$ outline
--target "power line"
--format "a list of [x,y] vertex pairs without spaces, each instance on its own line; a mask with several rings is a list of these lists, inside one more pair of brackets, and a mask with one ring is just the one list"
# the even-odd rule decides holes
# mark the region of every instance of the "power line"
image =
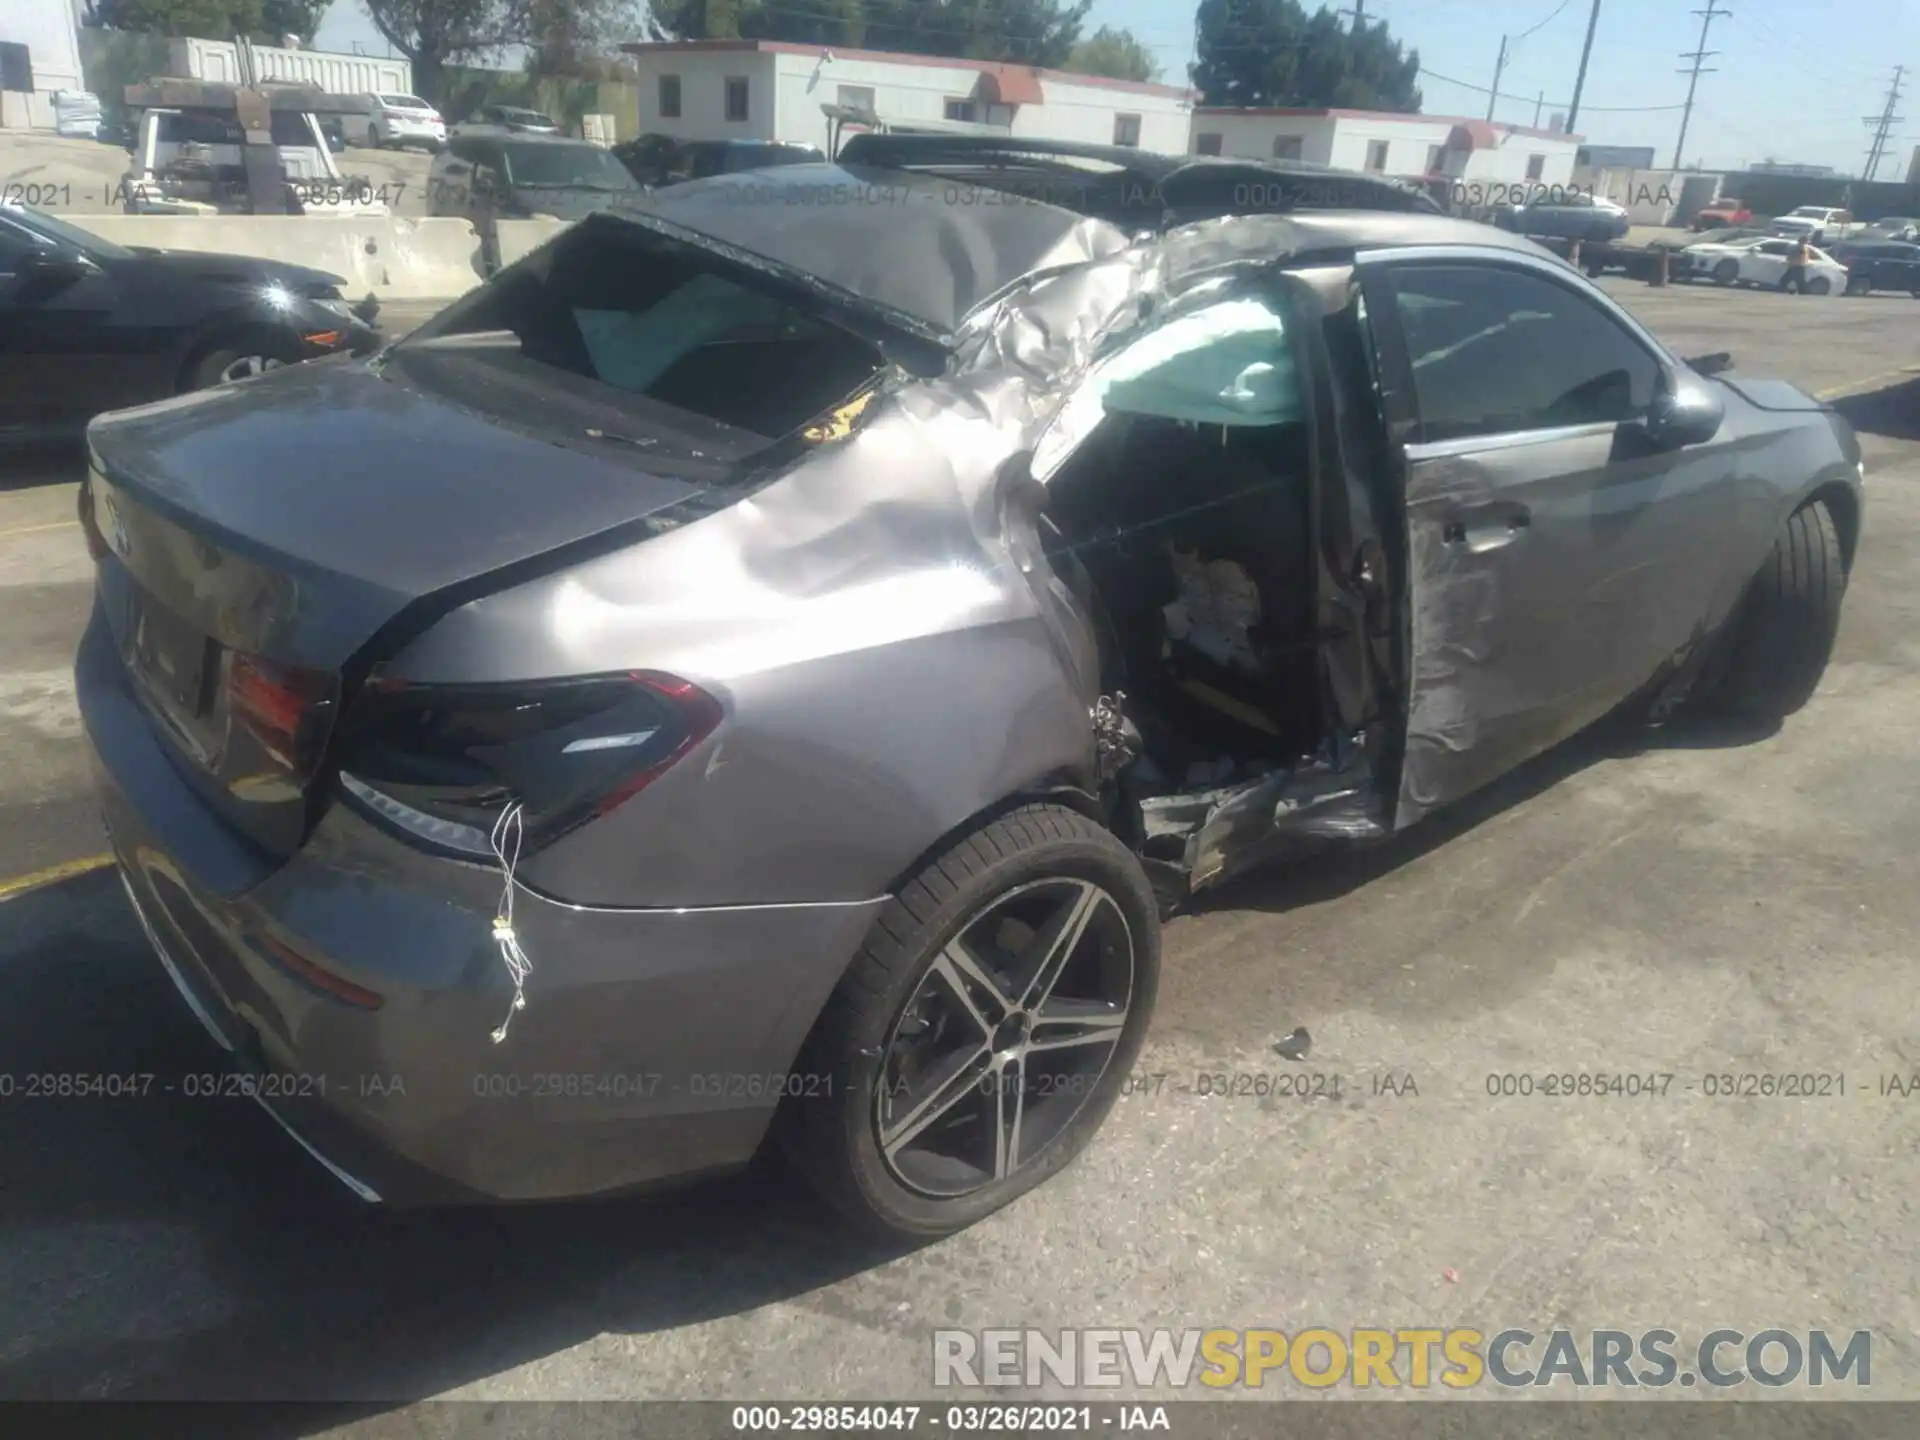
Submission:
[[[1491,93],[1487,87],[1440,74],[1423,66],[1418,76],[1422,80],[1434,80],[1483,94]],[[1669,112],[1683,108],[1680,104],[1658,106],[1608,107],[1589,106],[1585,108],[1594,113],[1638,113]],[[1499,98],[1529,102],[1534,98],[1508,92],[1501,92]]]
[[1515,43],[1525,39],[1538,31],[1564,11],[1571,0],[1561,0],[1560,4],[1542,20],[1527,30],[1514,37]]
[[1905,117],[1897,117],[1893,113],[1899,99],[1904,66],[1896,66],[1883,112],[1877,117],[1864,117],[1864,123],[1876,127],[1866,166],[1862,175],[1863,181],[1871,182],[1884,155],[1890,130],[1894,124],[1903,122]]
[[1703,69],[1703,61],[1709,56],[1720,52],[1705,49],[1708,33],[1713,19],[1732,15],[1731,11],[1718,9],[1714,0],[1710,0],[1706,9],[1691,12],[1703,16],[1699,48],[1693,52],[1682,52],[1681,57],[1692,60],[1687,98],[1683,111],[1673,167],[1676,171],[1683,168],[1682,156],[1699,76],[1703,73],[1717,73],[1711,68]]

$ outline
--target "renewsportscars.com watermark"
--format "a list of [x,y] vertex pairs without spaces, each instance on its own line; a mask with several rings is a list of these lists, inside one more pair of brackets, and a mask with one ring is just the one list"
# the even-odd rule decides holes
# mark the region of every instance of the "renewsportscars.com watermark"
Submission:
[[1346,1332],[1317,1327],[1289,1333],[1273,1329],[1036,1329],[936,1330],[933,1337],[933,1380],[936,1387],[1189,1388],[1219,1389],[1295,1385],[1316,1389],[1345,1385],[1358,1389],[1520,1387],[1588,1388],[1702,1386],[1723,1391],[1748,1384],[1771,1388],[1840,1385],[1864,1388],[1871,1384],[1871,1333],[1714,1330],[1689,1347],[1672,1329],[1551,1331],[1357,1327]]

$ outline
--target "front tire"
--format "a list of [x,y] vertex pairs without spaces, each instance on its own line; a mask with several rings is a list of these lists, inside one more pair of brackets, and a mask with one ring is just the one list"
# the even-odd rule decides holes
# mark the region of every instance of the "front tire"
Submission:
[[1716,263],[1711,273],[1715,284],[1722,286],[1729,286],[1738,278],[1739,270],[1738,262],[1730,258],[1725,258]]
[[182,390],[200,390],[226,383],[234,383],[298,361],[288,344],[272,334],[248,332],[217,340],[187,364]]
[[1817,296],[1824,296],[1831,293],[1831,281],[1825,277],[1815,277],[1805,283],[1804,293]]
[[1112,833],[1072,809],[1029,803],[970,832],[923,865],[892,897],[826,1005],[795,1067],[801,1079],[777,1130],[791,1162],[855,1229],[887,1240],[924,1240],[958,1231],[1011,1202],[1064,1168],[1090,1141],[1121,1092],[1142,1045],[1157,993],[1160,936],[1156,898],[1136,858]]
[[1848,578],[1846,562],[1832,514],[1824,501],[1813,500],[1800,508],[1783,524],[1772,553],[1751,582],[1734,618],[1728,659],[1709,697],[1714,707],[1749,718],[1770,721],[1782,719],[1803,707],[1821,680],[1832,652]]

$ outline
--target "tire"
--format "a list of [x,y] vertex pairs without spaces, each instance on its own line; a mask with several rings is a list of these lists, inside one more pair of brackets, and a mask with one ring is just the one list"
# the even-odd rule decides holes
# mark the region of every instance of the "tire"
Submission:
[[219,339],[200,351],[186,365],[182,390],[206,389],[296,362],[300,358],[283,339],[263,332],[244,332]]
[[1863,275],[1849,276],[1844,293],[1849,296],[1866,296],[1870,294],[1873,288],[1870,279]]
[[1805,282],[1804,293],[1817,296],[1824,296],[1831,293],[1831,282],[1827,277],[1821,276]]
[[1848,577],[1837,529],[1826,503],[1815,500],[1801,507],[1785,522],[1770,555],[1751,582],[1734,619],[1728,658],[1708,698],[1714,708],[1752,719],[1778,720],[1797,712],[1813,694],[1828,664],[1837,630]]
[[[1160,937],[1157,901],[1142,868],[1122,842],[1093,821],[1063,806],[1029,803],[974,829],[923,865],[891,898],[819,1016],[794,1070],[809,1082],[789,1096],[775,1129],[790,1162],[854,1229],[890,1241],[927,1239],[956,1232],[1011,1202],[1065,1167],[1090,1141],[1123,1088],[1142,1045],[1157,991]],[[1071,904],[1090,906],[1036,1029],[1002,1013],[992,997],[1011,995],[1024,981],[999,973],[1005,950],[981,943],[981,926],[998,924],[997,943]],[[1042,1133],[1038,1152],[1009,1166],[995,1143],[995,1115],[1012,1095],[1020,1102],[1010,1132],[1029,1141]],[[915,1132],[915,1112],[898,1112],[917,1097],[921,1110],[951,1095],[937,1122]],[[1080,1066],[1088,1073],[1070,1083],[1045,1069],[1050,1062]],[[952,1083],[930,1082],[918,1097],[909,1080],[920,1066]],[[1078,1004],[1086,1026],[1044,1016]],[[1030,1054],[1021,1048],[1049,1033],[1062,1043]],[[1123,1008],[1103,989],[1124,978]],[[882,1150],[882,1127],[888,1123],[901,1135]],[[949,957],[964,939],[968,948],[960,966]],[[1000,1069],[1017,1049],[1021,1070]],[[1020,1089],[1004,1089],[1009,1073],[1021,1076]],[[1098,1040],[1064,1038],[1079,1027]],[[970,1053],[983,1068],[959,1065]]]
[[1716,263],[1711,272],[1712,279],[1717,285],[1726,286],[1733,284],[1737,280],[1739,273],[1738,262],[1731,258],[1725,258]]

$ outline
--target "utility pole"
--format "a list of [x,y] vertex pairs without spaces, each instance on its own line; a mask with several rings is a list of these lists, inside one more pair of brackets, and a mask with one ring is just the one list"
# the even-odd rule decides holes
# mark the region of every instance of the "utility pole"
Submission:
[[1693,52],[1682,52],[1681,57],[1693,61],[1690,71],[1683,70],[1679,73],[1690,73],[1689,89],[1684,107],[1679,135],[1675,151],[1674,170],[1682,169],[1682,154],[1699,76],[1703,73],[1717,73],[1711,68],[1703,69],[1703,59],[1720,52],[1707,50],[1705,46],[1710,26],[1714,19],[1732,15],[1732,11],[1717,8],[1715,0],[1710,0],[1707,9],[1690,12],[1703,17],[1699,49]]
[[1501,41],[1490,93],[1486,117],[1490,122],[1493,118],[1499,95],[1499,86],[1507,59],[1508,37],[1503,34]]
[[1566,132],[1571,135],[1576,131],[1579,108],[1590,55],[1596,32],[1601,0],[1593,0],[1590,16],[1566,124]]
[[1541,114],[1544,104],[1544,91],[1540,91],[1536,103],[1536,109],[1533,124],[1533,128],[1537,130],[1540,124]]
[[1894,125],[1902,122],[1904,117],[1895,116],[1894,111],[1899,100],[1904,66],[1896,66],[1883,113],[1876,117],[1864,117],[1864,123],[1876,128],[1862,180],[1871,182],[1885,153],[1890,131]]

